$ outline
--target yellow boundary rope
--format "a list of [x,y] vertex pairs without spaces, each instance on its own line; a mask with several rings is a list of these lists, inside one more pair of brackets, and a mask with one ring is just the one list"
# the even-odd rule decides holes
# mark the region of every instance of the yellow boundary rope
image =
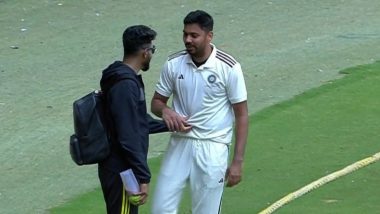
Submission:
[[369,165],[379,160],[380,160],[380,152],[379,152],[370,157],[363,159],[352,164],[342,169],[332,173],[317,180],[301,188],[296,191],[289,194],[279,200],[264,210],[259,213],[260,214],[268,214],[272,213],[284,205],[297,198],[323,185],[340,177],[350,173],[361,168]]

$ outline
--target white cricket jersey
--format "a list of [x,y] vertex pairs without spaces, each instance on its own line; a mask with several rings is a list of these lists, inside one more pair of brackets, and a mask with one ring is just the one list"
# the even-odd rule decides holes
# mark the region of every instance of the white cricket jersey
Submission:
[[166,97],[173,95],[172,104],[173,110],[183,116],[188,117],[188,123],[192,125],[192,130],[187,133],[172,133],[174,135],[199,139],[206,139],[221,143],[230,144],[233,132],[234,114],[231,104],[238,103],[247,100],[247,93],[243,75],[240,64],[234,58],[218,49],[213,44],[213,50],[206,63],[197,68],[186,50],[179,52],[169,57],[164,66],[155,90],[160,94]]

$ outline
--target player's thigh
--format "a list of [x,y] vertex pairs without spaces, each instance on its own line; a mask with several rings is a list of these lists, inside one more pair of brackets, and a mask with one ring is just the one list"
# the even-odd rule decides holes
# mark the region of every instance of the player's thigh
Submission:
[[196,170],[194,170],[195,173],[192,180],[196,180],[196,183],[200,183],[197,185],[202,185],[202,188],[214,188],[223,187],[225,174],[226,173],[228,157],[228,146],[224,144],[220,143],[210,142],[203,142],[200,147],[196,155]]
[[189,172],[191,167],[192,157],[192,145],[187,141],[189,140],[185,138],[171,137],[167,150],[164,155],[164,158],[162,162],[160,172],[160,176],[165,177],[168,179],[180,180],[185,179],[189,176]]

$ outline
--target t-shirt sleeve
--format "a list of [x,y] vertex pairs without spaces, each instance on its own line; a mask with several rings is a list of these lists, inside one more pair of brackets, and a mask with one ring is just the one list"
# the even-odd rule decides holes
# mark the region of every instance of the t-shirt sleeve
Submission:
[[241,67],[239,63],[238,63],[234,65],[229,73],[227,83],[227,93],[229,101],[233,104],[236,103],[242,102],[247,100],[247,93],[246,86],[243,73]]
[[156,92],[163,96],[168,97],[170,97],[173,91],[173,82],[171,77],[172,75],[170,70],[169,63],[167,60],[166,63],[164,65],[160,74],[159,80],[156,86]]

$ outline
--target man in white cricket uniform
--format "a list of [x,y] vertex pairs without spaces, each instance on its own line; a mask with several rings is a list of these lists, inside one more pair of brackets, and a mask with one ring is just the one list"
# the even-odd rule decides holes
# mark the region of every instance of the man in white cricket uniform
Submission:
[[[211,44],[213,23],[212,17],[204,11],[197,10],[189,13],[184,20],[183,38],[186,49],[169,57],[162,70],[155,94],[152,100],[152,112],[164,119],[168,126],[173,131],[162,165],[153,201],[152,212],[157,214],[176,213],[180,201],[183,188],[189,183],[191,188],[192,204],[192,212],[196,214],[211,214],[220,212],[223,189],[225,182],[230,186],[234,186],[240,182],[245,145],[247,140],[248,119],[247,100],[247,94],[243,75],[240,64],[231,56],[217,49],[215,45]],[[236,136],[235,151],[231,164],[227,170],[228,160],[228,148],[232,140],[234,120],[236,129]],[[167,107],[169,96],[173,96],[172,108]]]

